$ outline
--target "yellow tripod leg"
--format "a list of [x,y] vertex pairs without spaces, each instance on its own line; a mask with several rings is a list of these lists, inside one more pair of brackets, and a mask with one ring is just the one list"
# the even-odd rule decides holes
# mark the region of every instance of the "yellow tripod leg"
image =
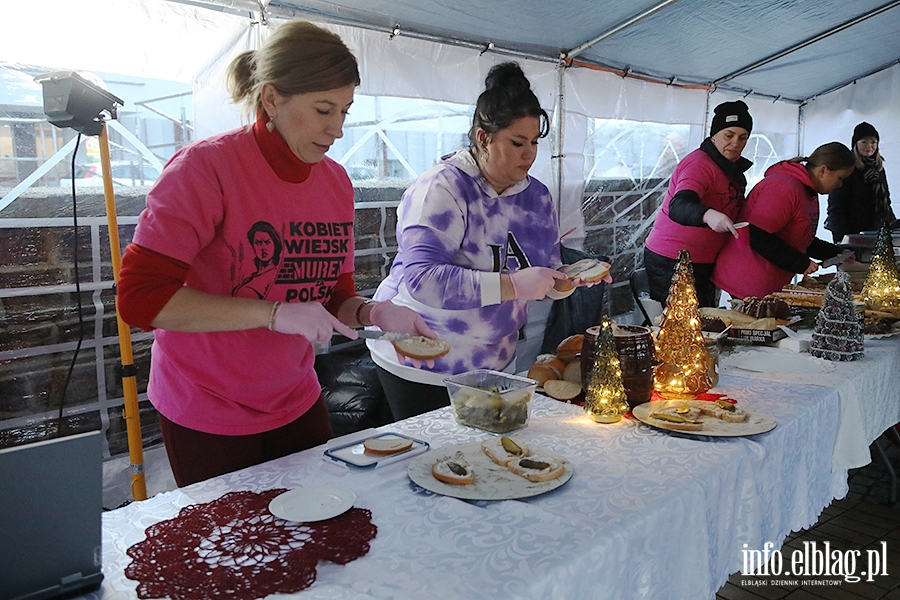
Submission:
[[[118,316],[118,309],[116,314],[122,369],[122,378],[124,397],[124,409],[131,468],[131,489],[134,500],[145,500],[147,496],[143,460],[142,438],[137,394],[136,371],[133,361],[130,327]],[[115,201],[112,182],[110,155],[107,128],[105,124],[99,135],[100,155],[103,178],[105,203],[108,225],[114,280],[118,285],[121,264],[121,251],[118,233]]]

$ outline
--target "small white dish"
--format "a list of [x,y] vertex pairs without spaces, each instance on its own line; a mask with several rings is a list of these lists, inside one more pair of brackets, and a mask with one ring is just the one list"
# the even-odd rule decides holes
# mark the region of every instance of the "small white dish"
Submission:
[[311,522],[325,520],[339,515],[352,508],[356,498],[355,493],[346,488],[335,486],[323,485],[304,487],[288,491],[271,500],[268,507],[270,512],[276,517],[293,522]]
[[572,295],[577,288],[573,285],[571,288],[565,291],[560,291],[552,287],[546,296],[552,300],[560,300],[568,297]]

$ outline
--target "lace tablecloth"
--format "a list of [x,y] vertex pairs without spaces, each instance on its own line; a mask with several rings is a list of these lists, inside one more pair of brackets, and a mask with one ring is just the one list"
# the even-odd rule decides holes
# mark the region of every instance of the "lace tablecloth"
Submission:
[[305,523],[288,522],[272,515],[268,508],[270,501],[289,490],[277,488],[258,493],[248,491],[230,492],[212,502],[184,507],[175,518],[159,522],[146,529],[146,539],[128,548],[127,554],[133,559],[125,571],[127,577],[138,582],[137,594],[143,599],[172,597],[177,599],[208,600],[227,598],[234,600],[254,600],[276,593],[285,594],[306,589],[315,581],[317,565],[322,560],[344,565],[369,551],[369,541],[377,534],[377,528],[370,523],[370,511],[354,508],[336,517],[319,522]]
[[860,467],[871,462],[869,445],[891,425],[900,422],[900,343],[895,339],[872,340],[865,339],[865,356],[860,360],[843,362],[826,360],[784,349],[767,347],[746,347],[720,357],[720,372],[739,377],[825,387],[837,391],[840,399],[840,413],[837,436],[832,453],[832,470],[838,472]]
[[[718,389],[750,408],[770,414],[779,421],[774,431],[751,437],[723,438],[697,437],[659,431],[631,419],[607,426],[591,421],[579,407],[536,396],[529,426],[514,435],[530,445],[544,447],[567,458],[575,469],[572,479],[554,491],[522,500],[466,501],[430,493],[408,480],[406,460],[372,469],[352,469],[323,459],[324,446],[134,503],[103,515],[103,588],[88,598],[135,598],[136,583],[123,575],[131,560],[125,551],[145,539],[145,528],[176,516],[184,506],[212,501],[232,491],[257,491],[325,484],[345,486],[357,494],[356,507],[370,511],[377,533],[366,555],[343,565],[320,561],[315,582],[302,592],[274,598],[328,599],[413,598],[446,599],[603,599],[676,598],[711,599],[730,574],[741,570],[743,549],[761,549],[768,540],[779,546],[788,532],[810,526],[832,499],[846,494],[846,472],[833,472],[831,458],[838,432],[839,392],[822,387],[723,375]],[[448,407],[381,428],[428,441],[434,448],[486,439],[490,434],[456,424]]]

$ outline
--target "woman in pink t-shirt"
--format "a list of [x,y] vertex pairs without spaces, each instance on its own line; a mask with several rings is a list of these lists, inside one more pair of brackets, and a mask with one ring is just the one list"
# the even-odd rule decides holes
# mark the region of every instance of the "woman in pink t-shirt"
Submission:
[[812,258],[823,260],[834,257],[842,252],[842,248],[815,237],[819,220],[819,194],[827,194],[841,186],[842,180],[853,172],[855,157],[847,147],[836,141],[819,147],[808,157],[799,157],[777,163],[768,169],[763,180],[756,185],[750,193],[740,215],[740,220],[749,223],[749,245],[742,245],[733,239],[726,242],[716,261],[711,281],[735,298],[754,296],[760,298],[779,290],[790,281],[794,274],[810,274],[820,267]]
[[710,130],[710,136],[694,151],[681,160],[672,174],[666,195],[645,245],[644,254],[644,266],[647,272],[651,298],[665,304],[680,249],[689,250],[693,267],[696,290],[700,306],[716,306],[717,291],[709,279],[716,256],[727,238],[737,235],[733,222],[743,202],[746,185],[745,172],[753,163],[741,156],[752,129],[753,120],[744,101],[724,102],[716,107]]
[[333,435],[315,371],[313,343],[327,343],[335,332],[356,340],[353,328],[376,325],[386,330],[436,337],[419,315],[407,307],[364,299],[356,293],[354,281],[353,190],[345,170],[324,154],[342,134],[342,126],[360,80],[356,59],[338,36],[309,23],[289,22],[277,28],[260,49],[239,54],[229,66],[229,90],[256,121],[251,125],[195,142],[173,156],[148,196],[131,245],[126,249],[118,285],[118,310],[127,324],[155,331],[148,395],[159,414],[163,438],[175,480],[179,487],[325,443]]

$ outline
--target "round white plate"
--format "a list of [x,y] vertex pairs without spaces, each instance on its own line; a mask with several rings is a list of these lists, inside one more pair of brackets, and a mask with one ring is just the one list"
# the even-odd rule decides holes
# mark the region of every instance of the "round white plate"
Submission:
[[[511,472],[505,467],[498,465],[489,459],[481,449],[480,441],[441,447],[420,455],[413,459],[408,468],[408,476],[415,483],[425,489],[442,495],[469,500],[505,500],[529,497],[541,494],[560,487],[572,477],[573,468],[569,461],[555,453],[531,445],[531,454],[541,454],[560,461],[566,469],[558,478],[542,482],[532,482]],[[474,483],[466,485],[458,485],[448,484],[435,479],[431,472],[433,464],[443,458],[455,455],[457,451],[462,452],[466,460],[475,472],[476,478]]]
[[776,427],[777,421],[772,417],[766,414],[742,407],[748,414],[747,421],[736,423],[729,422],[712,417],[703,417],[699,418],[703,423],[703,429],[698,431],[688,431],[678,430],[668,426],[663,422],[649,419],[650,413],[660,408],[685,402],[678,400],[668,400],[666,401],[651,401],[634,407],[632,414],[642,422],[655,428],[688,435],[722,437],[735,437],[755,435],[769,431]]
[[356,497],[355,493],[348,489],[336,486],[323,485],[304,487],[288,491],[272,499],[269,504],[269,510],[274,516],[288,521],[299,522],[308,522],[324,520],[337,516],[352,508]]

